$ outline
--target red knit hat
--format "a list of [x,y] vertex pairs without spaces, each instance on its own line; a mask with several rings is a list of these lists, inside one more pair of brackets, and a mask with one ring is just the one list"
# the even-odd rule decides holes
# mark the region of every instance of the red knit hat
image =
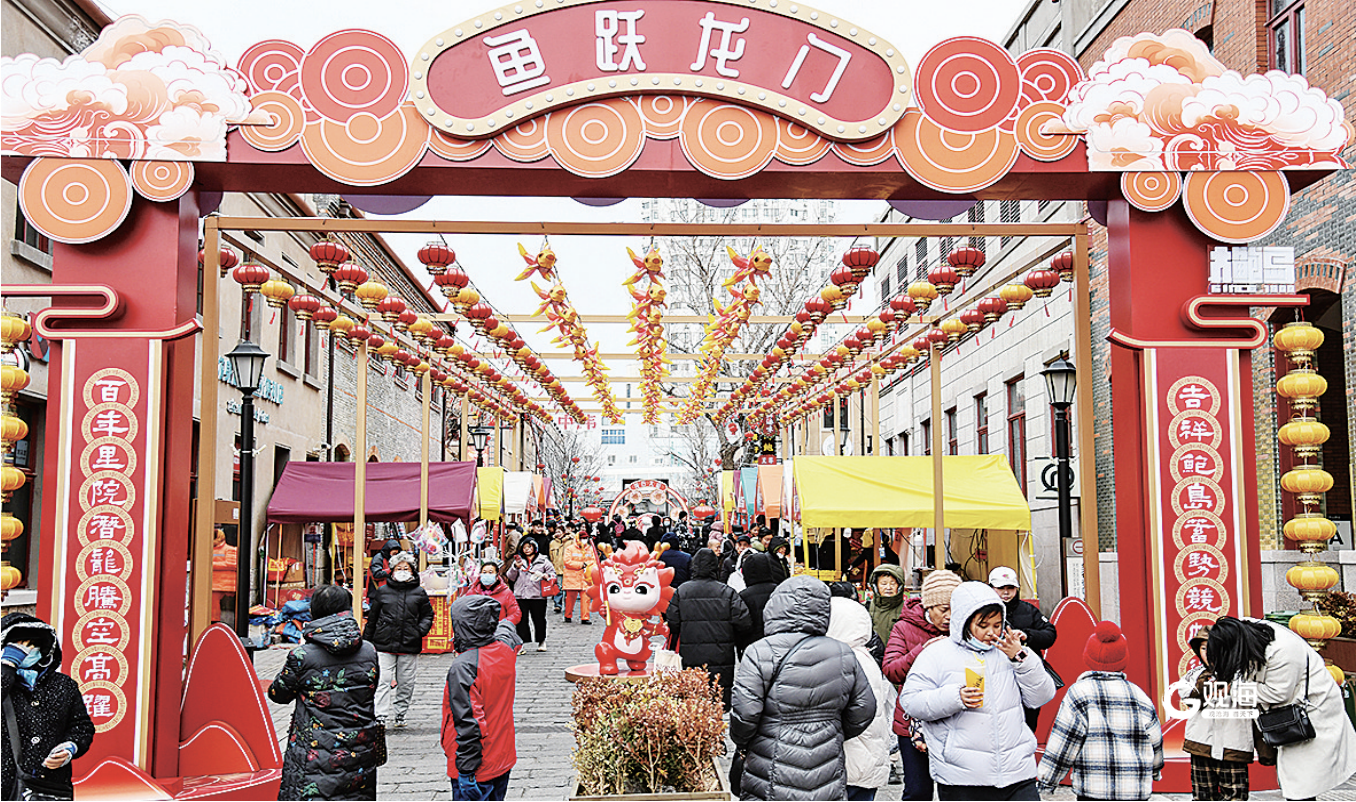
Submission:
[[1085,664],[1091,671],[1122,672],[1127,664],[1127,642],[1118,625],[1111,621],[1101,621],[1096,626],[1093,633],[1086,642],[1084,653]]

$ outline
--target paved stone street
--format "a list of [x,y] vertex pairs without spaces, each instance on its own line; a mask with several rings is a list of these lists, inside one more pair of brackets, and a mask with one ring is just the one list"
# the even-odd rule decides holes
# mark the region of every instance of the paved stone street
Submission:
[[[515,711],[518,763],[512,773],[508,799],[567,799],[572,788],[573,774],[570,759],[574,739],[569,726],[571,685],[564,680],[564,668],[593,660],[593,648],[601,631],[600,625],[564,624],[562,616],[548,611],[548,652],[538,653],[532,644],[519,657]],[[443,685],[453,654],[420,656],[419,677],[406,728],[388,731],[388,763],[379,771],[379,799],[451,799],[450,783],[446,775],[446,760],[440,742]],[[279,673],[291,645],[256,654],[256,669],[261,679],[270,680]],[[270,705],[280,741],[286,738],[292,706]],[[1323,797],[1332,800],[1356,800],[1356,782],[1351,781]],[[878,800],[900,800],[902,785],[881,788]],[[1252,800],[1283,800],[1278,791],[1253,791]],[[1062,788],[1051,798],[1064,801],[1076,798],[1069,788]],[[1190,800],[1190,794],[1154,795],[1155,800]],[[728,768],[728,758],[721,762]]]

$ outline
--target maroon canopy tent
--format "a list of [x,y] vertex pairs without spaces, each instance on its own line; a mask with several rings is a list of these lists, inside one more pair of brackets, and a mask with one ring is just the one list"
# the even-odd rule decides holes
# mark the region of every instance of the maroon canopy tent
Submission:
[[[291,462],[285,468],[268,505],[267,516],[270,523],[352,522],[354,518],[354,463]],[[373,463],[366,464],[366,521],[390,522],[418,521],[420,512],[420,465],[416,463]],[[429,485],[429,520],[447,524],[459,519],[469,525],[473,514],[472,502],[476,485],[476,465],[469,462],[431,462],[428,467]]]

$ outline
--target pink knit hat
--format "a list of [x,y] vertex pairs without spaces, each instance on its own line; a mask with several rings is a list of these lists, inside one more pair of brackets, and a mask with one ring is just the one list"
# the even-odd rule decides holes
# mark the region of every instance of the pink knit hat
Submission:
[[952,593],[963,581],[961,577],[949,570],[939,570],[931,572],[924,580],[921,591],[922,601],[924,608],[928,608],[944,604],[949,606]]

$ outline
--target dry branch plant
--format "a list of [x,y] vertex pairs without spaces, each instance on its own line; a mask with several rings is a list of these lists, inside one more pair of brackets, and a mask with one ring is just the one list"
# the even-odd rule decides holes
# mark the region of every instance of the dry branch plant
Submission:
[[664,792],[705,792],[720,788],[712,760],[723,750],[725,726],[720,688],[703,669],[691,669],[678,672],[657,673],[636,684],[591,677],[578,682],[573,697],[573,727],[577,744],[572,759],[578,775],[581,795],[620,795]]

